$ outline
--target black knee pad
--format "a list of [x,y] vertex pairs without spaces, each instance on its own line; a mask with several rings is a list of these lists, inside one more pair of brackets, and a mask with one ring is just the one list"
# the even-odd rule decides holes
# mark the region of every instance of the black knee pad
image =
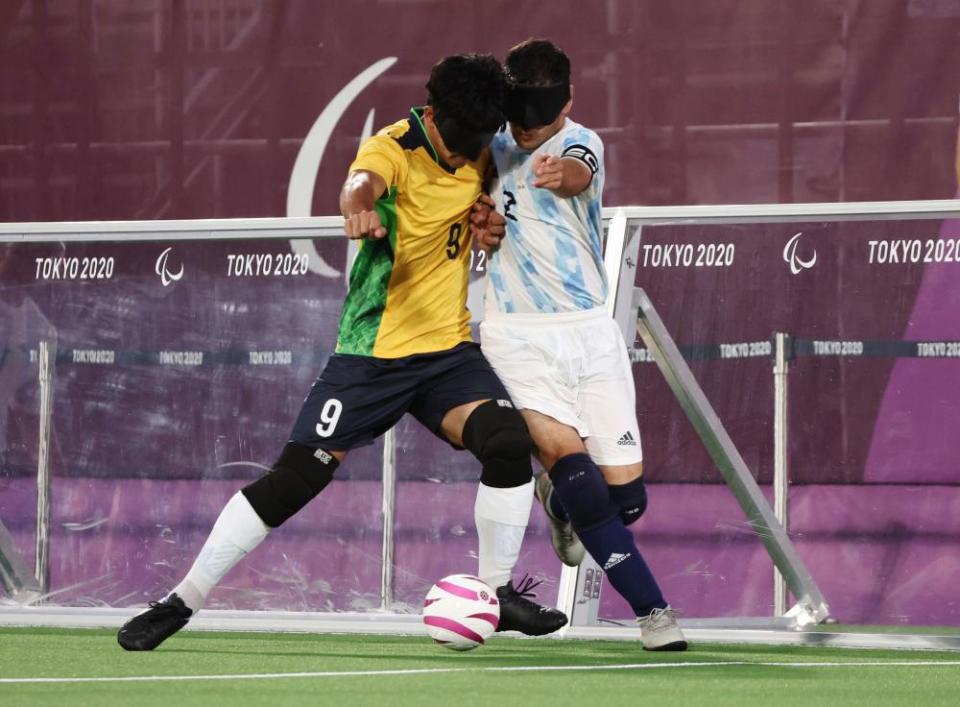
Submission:
[[549,476],[557,495],[575,530],[581,532],[593,529],[615,518],[619,510],[610,497],[610,491],[600,470],[586,453],[578,453],[565,456],[556,462],[549,472]]
[[611,500],[619,508],[619,514],[625,525],[629,525],[637,521],[643,514],[647,508],[648,498],[642,475],[627,484],[619,485],[611,485],[609,488]]
[[270,472],[242,489],[242,492],[265,524],[273,528],[278,527],[302,508],[329,484],[339,463],[336,458],[324,451],[289,441],[284,447],[279,458]]
[[511,488],[521,486],[529,482],[532,477],[531,456],[534,446],[522,416],[515,408],[505,406],[499,400],[490,400],[477,407],[466,420],[462,436],[465,448],[471,451],[482,464],[481,483],[494,488]]

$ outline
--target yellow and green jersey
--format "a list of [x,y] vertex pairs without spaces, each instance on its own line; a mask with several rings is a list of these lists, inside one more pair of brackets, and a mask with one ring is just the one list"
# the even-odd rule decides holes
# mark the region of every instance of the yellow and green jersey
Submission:
[[387,192],[376,202],[376,210],[388,234],[384,238],[363,240],[352,269],[338,331],[337,353],[393,358],[447,350],[471,338],[466,303],[471,243],[468,222],[469,211],[479,196],[488,153],[454,171],[440,161],[423,128],[422,109],[414,108],[409,117],[386,128],[363,143],[349,171],[366,170],[380,175],[387,184]]

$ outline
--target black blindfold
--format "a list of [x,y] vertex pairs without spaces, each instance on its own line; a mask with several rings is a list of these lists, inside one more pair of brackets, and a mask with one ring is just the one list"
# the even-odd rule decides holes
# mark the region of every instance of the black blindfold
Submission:
[[550,124],[557,118],[570,97],[569,84],[559,84],[551,86],[533,86],[513,85],[508,94],[505,113],[508,120],[525,129],[530,129]]
[[434,122],[446,147],[449,151],[463,156],[472,161],[477,160],[484,148],[489,145],[496,131],[482,132],[463,126],[453,119],[434,112]]

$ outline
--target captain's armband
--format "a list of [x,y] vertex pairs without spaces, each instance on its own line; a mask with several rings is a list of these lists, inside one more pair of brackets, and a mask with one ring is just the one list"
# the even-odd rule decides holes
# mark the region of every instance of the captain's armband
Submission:
[[580,161],[590,170],[591,176],[595,175],[599,169],[599,162],[596,156],[587,146],[579,144],[574,144],[566,148],[561,154],[561,158],[571,157]]

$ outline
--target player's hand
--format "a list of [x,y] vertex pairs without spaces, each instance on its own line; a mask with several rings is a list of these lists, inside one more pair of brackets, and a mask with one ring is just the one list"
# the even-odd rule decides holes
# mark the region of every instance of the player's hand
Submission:
[[480,249],[489,252],[497,249],[505,234],[505,217],[495,210],[495,203],[489,195],[482,193],[471,209],[470,220],[471,236]]
[[367,238],[380,239],[387,235],[387,230],[381,223],[380,218],[375,210],[363,210],[344,218],[344,229],[347,237],[351,239],[360,239]]
[[563,178],[563,164],[561,159],[552,155],[539,154],[534,158],[533,171],[535,178],[532,186],[552,190],[558,189],[562,186]]

